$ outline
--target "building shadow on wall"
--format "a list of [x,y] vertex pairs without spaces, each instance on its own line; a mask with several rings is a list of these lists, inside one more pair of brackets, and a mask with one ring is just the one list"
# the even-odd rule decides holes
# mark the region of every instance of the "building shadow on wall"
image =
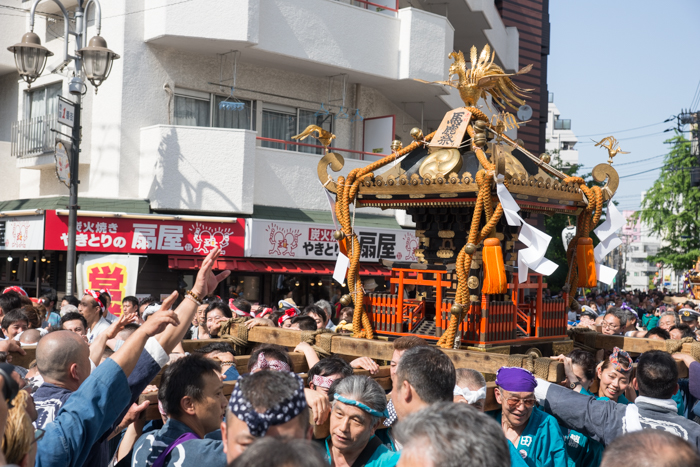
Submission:
[[[237,213],[242,209],[228,198],[226,194],[207,181],[207,173],[212,167],[195,163],[186,155],[182,154],[176,128],[169,128],[168,132],[161,139],[158,150],[158,157],[153,168],[154,175],[148,194],[148,199],[152,202],[157,199],[156,208],[165,209]],[[223,206],[227,209],[214,209],[210,206]],[[191,179],[196,179],[197,183],[191,183]],[[207,152],[204,148],[201,152]]]

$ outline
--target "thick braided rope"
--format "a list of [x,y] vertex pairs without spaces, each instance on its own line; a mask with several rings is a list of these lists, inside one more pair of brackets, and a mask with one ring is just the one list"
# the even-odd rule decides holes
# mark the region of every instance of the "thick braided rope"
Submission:
[[569,266],[566,283],[570,291],[569,300],[569,306],[573,306],[576,303],[575,292],[578,283],[577,250],[577,246],[579,238],[588,238],[590,235],[590,231],[599,221],[602,211],[603,199],[602,190],[598,187],[589,188],[581,177],[568,177],[563,180],[564,183],[576,183],[588,200],[588,205],[582,212],[577,221],[577,232],[573,239],[571,240],[567,249],[567,259]]
[[324,334],[331,333],[332,335],[332,331],[325,329],[319,329],[314,331],[301,331],[300,340],[312,346],[312,347],[319,357],[320,358],[328,358],[331,354],[330,343],[330,339],[319,339],[319,343],[320,345],[316,345],[316,337]]
[[[225,339],[231,343],[238,355],[243,355],[250,344],[248,338],[248,329],[244,324],[248,319],[244,317],[233,317],[222,324],[219,333],[220,338]],[[232,335],[232,331],[236,328],[236,335]]]
[[[470,232],[467,243],[478,245],[492,232],[502,215],[503,209],[499,202],[497,206],[477,237],[478,228],[481,218],[481,213],[487,209],[487,205],[491,205],[491,184],[487,180],[485,170],[480,170],[477,174],[476,179],[479,189],[475,209],[470,228]],[[466,253],[465,246],[458,255],[456,266],[458,279],[457,292],[455,296],[456,302],[462,306],[462,311],[459,316],[452,314],[447,330],[439,340],[437,345],[444,348],[453,347],[454,339],[464,314],[468,312],[468,308],[471,304],[468,297],[468,290],[467,281],[473,255]]]
[[[352,229],[349,206],[357,195],[361,183],[368,177],[372,177],[376,170],[419,147],[423,142],[414,141],[406,147],[363,168],[353,169],[346,178],[339,176],[337,184],[336,216],[339,220],[343,232],[350,241],[350,264],[347,283],[354,303],[353,332],[353,337],[365,337],[370,339],[374,337],[374,331],[368,315],[363,306],[364,292],[359,275],[359,262],[361,254],[359,242]],[[424,141],[430,141],[435,133],[432,133],[425,137]]]

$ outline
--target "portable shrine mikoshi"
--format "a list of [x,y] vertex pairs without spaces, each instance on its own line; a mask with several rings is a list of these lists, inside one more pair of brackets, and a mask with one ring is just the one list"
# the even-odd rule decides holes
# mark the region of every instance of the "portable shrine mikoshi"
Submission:
[[[425,136],[420,128],[412,129],[413,142],[405,147],[397,140],[392,145],[392,154],[334,179],[327,171],[340,172],[345,164],[342,156],[327,149],[317,168],[322,186],[336,197],[335,213],[341,227],[334,236],[350,260],[347,278],[349,293],[340,298],[344,306],[354,305],[353,337],[373,338],[377,334],[392,336],[418,334],[446,348],[459,348],[462,344],[484,348],[496,346],[529,346],[567,340],[567,308],[578,306],[568,291],[598,285],[590,230],[598,224],[604,202],[612,198],[620,181],[611,160],[620,150],[611,136],[598,143],[609,150],[610,162],[598,165],[592,170],[593,179],[606,185],[589,188],[581,177],[570,177],[551,166],[548,154],[537,158],[504,133],[521,125],[504,107],[522,103],[527,91],[516,86],[502,69],[493,63],[495,55],[487,45],[478,57],[473,46],[469,65],[461,52],[449,54],[455,60],[449,70],[450,77],[457,75],[457,80],[432,83],[457,87],[466,106],[447,112],[438,130]],[[420,244],[414,258],[383,264],[391,270],[389,293],[365,294],[359,276],[360,244],[354,232],[350,207],[358,208],[405,209],[415,223]],[[543,257],[549,237],[542,233],[545,215],[577,216],[577,232],[567,251],[569,269],[563,298],[547,300],[542,290],[547,287],[543,277],[557,267]],[[488,97],[505,111],[489,117],[475,105],[478,99]],[[427,297],[417,300],[404,299],[407,285],[427,289]],[[320,141],[332,141],[332,134],[315,127],[298,136],[303,139],[315,130]],[[528,73],[529,65],[516,74]]]

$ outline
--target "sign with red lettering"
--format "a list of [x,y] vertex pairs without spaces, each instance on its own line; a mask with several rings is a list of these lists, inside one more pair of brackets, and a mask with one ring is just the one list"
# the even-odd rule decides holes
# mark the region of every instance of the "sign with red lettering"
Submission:
[[110,312],[118,317],[121,313],[123,300],[126,296],[135,295],[137,284],[139,261],[139,257],[135,255],[95,254],[81,254],[78,259],[77,270],[77,278],[79,295],[85,289],[91,289],[97,291],[104,291],[111,296]]
[[[101,252],[124,253],[193,255],[205,256],[217,245],[221,247],[223,256],[243,256],[245,228],[243,218],[234,223],[228,222],[208,222],[169,220],[119,218],[78,216],[77,224],[76,245],[77,250],[83,252]],[[46,211],[45,249],[63,251],[67,250],[68,236],[68,216],[57,215],[55,211]]]

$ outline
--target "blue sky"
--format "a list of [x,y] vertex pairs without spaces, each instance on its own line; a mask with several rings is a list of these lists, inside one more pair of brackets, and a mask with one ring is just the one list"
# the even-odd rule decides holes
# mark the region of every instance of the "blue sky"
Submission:
[[[648,159],[668,152],[668,146],[662,142],[674,133],[661,133],[667,128],[675,126],[675,122],[660,123],[690,106],[700,79],[700,62],[698,55],[697,21],[700,16],[700,0],[669,0],[665,2],[642,0],[631,1],[613,0],[551,0],[550,5],[551,39],[548,67],[548,86],[563,119],[572,119],[572,129],[579,139],[579,161],[587,169],[607,160],[607,150],[595,147],[590,139],[612,135],[617,138],[622,149],[632,153],[616,155],[613,165],[622,177],[662,166],[663,158]],[[619,201],[621,209],[638,209],[642,193],[658,178],[659,170],[622,179],[615,199]],[[653,125],[631,131],[619,131],[648,125]]]

